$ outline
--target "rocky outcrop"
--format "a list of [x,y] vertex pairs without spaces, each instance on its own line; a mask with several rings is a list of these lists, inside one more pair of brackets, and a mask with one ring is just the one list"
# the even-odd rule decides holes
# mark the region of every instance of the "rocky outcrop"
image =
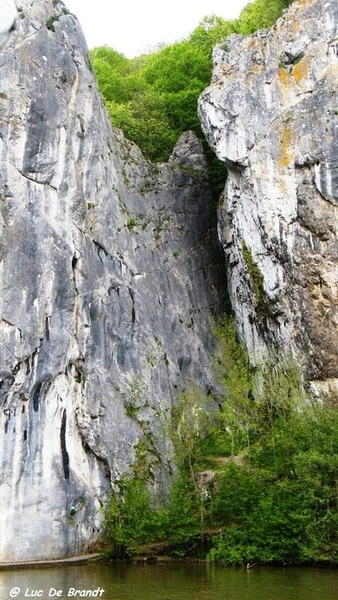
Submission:
[[102,517],[102,505],[112,484],[137,460],[150,462],[156,488],[165,487],[172,467],[172,450],[166,430],[171,408],[183,386],[192,378],[204,389],[213,385],[208,356],[212,343],[210,328],[214,312],[219,313],[222,305],[222,265],[211,208],[212,202],[200,142],[189,132],[180,139],[168,164],[153,165],[144,160],[138,148],[112,129],[88,63],[86,47],[79,25],[60,1],[18,1],[19,31],[12,45],[0,54],[1,73],[0,92],[0,245],[1,297],[0,330],[0,510],[1,516],[0,561],[57,558],[85,551],[97,537]]
[[220,214],[219,232],[227,259],[230,293],[240,333],[255,361],[273,347],[281,353],[291,351],[303,361],[309,377],[315,382],[335,380],[338,376],[338,253],[337,249],[338,171],[337,145],[338,111],[337,83],[338,73],[338,6],[335,0],[298,0],[287,10],[270,31],[259,31],[251,37],[232,36],[214,51],[214,65],[212,83],[200,98],[200,113],[204,131],[219,157],[227,163],[229,173]]

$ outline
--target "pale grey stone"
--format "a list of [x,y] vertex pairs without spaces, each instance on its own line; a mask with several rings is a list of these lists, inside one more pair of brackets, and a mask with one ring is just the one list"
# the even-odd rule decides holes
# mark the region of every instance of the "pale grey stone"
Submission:
[[[304,366],[312,382],[334,381],[338,376],[338,305],[337,234],[338,176],[337,159],[338,104],[337,85],[338,61],[338,6],[336,0],[309,0],[305,2],[294,2],[269,32],[258,32],[250,37],[232,36],[214,51],[214,66],[211,86],[201,95],[199,109],[203,128],[211,145],[228,166],[228,176],[223,202],[219,214],[219,230],[226,257],[230,294],[240,334],[246,343],[253,361],[258,362],[273,348],[279,354],[294,354]],[[245,259],[245,247],[260,271],[261,283],[255,282]]]
[[60,2],[23,0],[18,3],[19,29],[11,45],[0,56],[0,223],[1,231],[0,254],[0,508],[1,514],[0,561],[54,558],[85,552],[97,538],[101,525],[103,504],[112,486],[135,460],[135,447],[142,438],[148,447],[154,473],[154,492],[165,491],[174,465],[168,425],[172,407],[181,392],[192,380],[205,391],[214,385],[209,353],[213,344],[212,317],[221,313],[224,293],[223,260],[215,232],[216,223],[201,145],[192,132],[182,135],[168,164],[152,165],[144,159],[139,149],[111,126],[90,69],[85,41],[75,17]]

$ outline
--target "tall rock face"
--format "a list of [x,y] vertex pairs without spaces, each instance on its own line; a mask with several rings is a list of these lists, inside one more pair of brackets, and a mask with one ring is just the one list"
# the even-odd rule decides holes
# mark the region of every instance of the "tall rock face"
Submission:
[[338,254],[337,235],[338,213],[338,87],[338,5],[336,0],[298,0],[287,10],[270,31],[260,31],[249,37],[233,35],[214,51],[214,66],[211,86],[201,96],[199,109],[204,131],[219,157],[227,163],[229,173],[220,214],[219,232],[227,259],[231,300],[237,317],[238,328],[252,356],[256,361],[272,347],[281,352],[292,352],[302,360],[308,375],[315,385],[338,378]]
[[1,291],[0,348],[0,562],[63,557],[85,551],[96,540],[102,518],[102,505],[112,485],[137,460],[150,460],[158,490],[165,487],[172,465],[172,450],[166,430],[171,408],[185,384],[193,379],[203,390],[212,386],[212,374],[208,358],[213,342],[210,332],[213,315],[222,309],[222,259],[216,238],[211,195],[200,144],[191,132],[182,136],[167,164],[153,165],[143,159],[141,152],[110,125],[88,63],[86,45],[77,22],[60,1],[50,0],[18,1],[19,31],[13,43],[0,54],[0,203],[1,207],[0,270]]

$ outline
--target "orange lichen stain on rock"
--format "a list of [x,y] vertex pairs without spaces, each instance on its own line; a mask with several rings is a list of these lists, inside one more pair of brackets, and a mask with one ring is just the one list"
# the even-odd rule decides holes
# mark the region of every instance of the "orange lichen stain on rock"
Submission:
[[308,77],[309,73],[310,61],[310,56],[306,56],[303,58],[297,63],[293,66],[292,70],[292,74],[294,78],[295,81],[299,84],[303,80]]
[[261,40],[257,37],[254,35],[250,38],[249,39],[249,43],[248,47],[252,50],[257,48],[261,46]]
[[302,8],[310,5],[313,4],[313,0],[298,0],[298,3],[297,3],[299,7],[303,7]]
[[262,73],[264,70],[265,72],[265,65],[256,64],[252,64],[250,67],[250,69],[247,74],[249,76],[257,76],[255,75]]
[[279,179],[278,180],[278,186],[283,196],[287,196],[288,194],[288,187],[286,182],[285,179],[281,178]]
[[298,33],[299,35],[300,28],[300,24],[299,19],[291,18],[292,19],[288,19],[288,23],[289,35],[291,32],[292,40]]
[[281,135],[280,142],[279,156],[278,163],[279,167],[285,168],[289,166],[293,160],[294,154],[293,154],[292,131],[289,125],[285,125]]
[[288,72],[286,68],[280,67],[278,72],[278,76],[279,82],[283,87],[290,85],[290,77]]
[[294,20],[292,24],[293,26],[293,34],[295,35],[299,34],[300,28],[300,22],[298,20]]
[[237,70],[239,70],[232,65],[229,65],[229,63],[224,63],[222,66],[222,74],[227,76],[228,77],[233,77],[237,76]]

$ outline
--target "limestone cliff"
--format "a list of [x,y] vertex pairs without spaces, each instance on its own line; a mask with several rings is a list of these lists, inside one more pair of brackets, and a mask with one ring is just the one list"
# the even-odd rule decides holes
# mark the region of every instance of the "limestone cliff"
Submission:
[[298,0],[287,10],[270,31],[259,31],[251,37],[232,36],[215,50],[212,84],[200,98],[200,113],[205,133],[219,157],[227,163],[229,173],[220,214],[219,232],[227,259],[230,293],[240,333],[255,361],[272,346],[280,352],[293,352],[304,362],[309,377],[316,383],[334,380],[338,378],[338,253],[337,249],[338,179],[337,139],[338,131],[338,5],[336,0]]
[[3,48],[9,40],[12,34],[14,34],[16,27],[17,13],[16,6],[13,0],[1,0],[0,3],[0,48]]
[[144,461],[151,455],[156,485],[164,486],[172,465],[172,450],[165,432],[172,404],[187,381],[194,379],[204,389],[212,385],[208,356],[212,342],[210,328],[214,312],[219,313],[222,302],[222,263],[211,212],[212,201],[200,144],[190,132],[181,137],[168,164],[152,165],[143,158],[138,148],[112,129],[88,63],[86,45],[76,18],[57,0],[20,0],[17,4],[20,19],[16,39],[0,55],[0,228],[0,281],[1,288],[0,341],[0,561],[61,557],[83,551],[96,539],[102,515],[100,510],[112,482],[128,469],[137,454]]

